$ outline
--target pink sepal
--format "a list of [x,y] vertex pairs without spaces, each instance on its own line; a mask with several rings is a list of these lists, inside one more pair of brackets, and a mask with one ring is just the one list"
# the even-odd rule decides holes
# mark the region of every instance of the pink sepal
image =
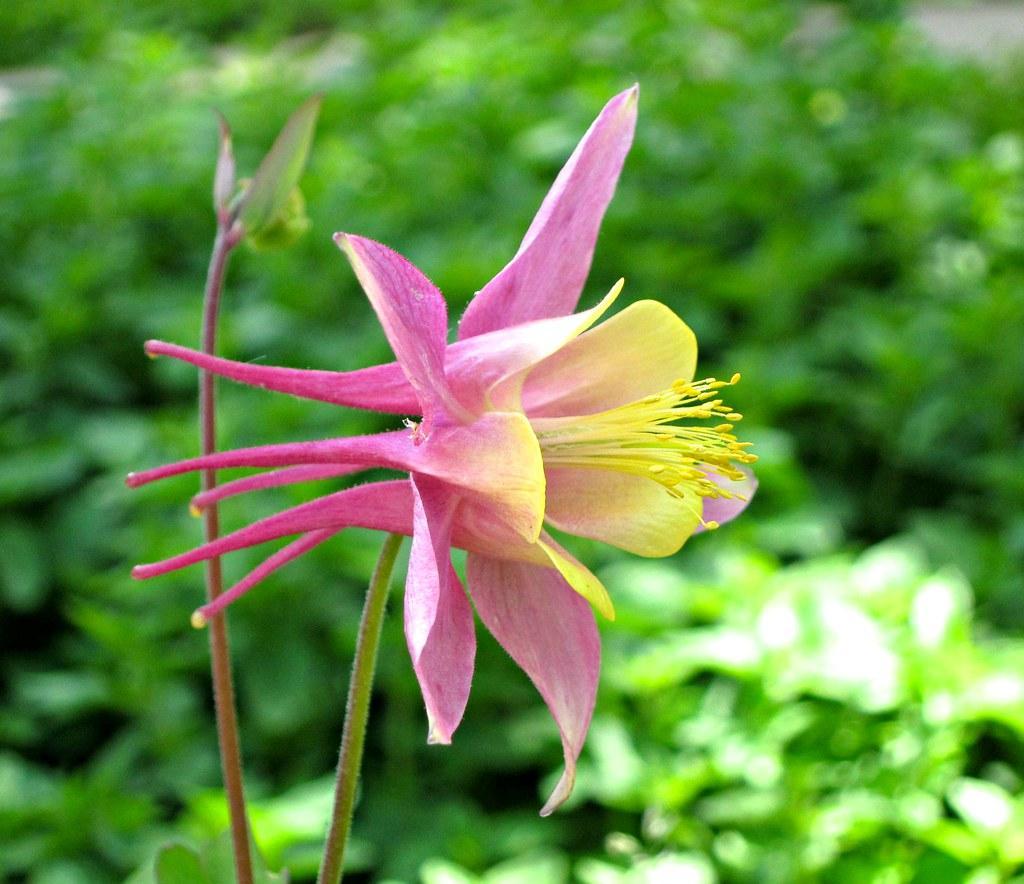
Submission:
[[636,122],[638,89],[637,85],[611,98],[584,136],[552,185],[513,259],[473,298],[459,325],[460,340],[498,329],[537,319],[568,314],[574,310],[588,274],[601,221],[613,195],[626,154],[631,146]]
[[428,719],[428,742],[448,744],[461,719],[468,699],[475,657],[475,633],[471,608],[450,561],[453,518],[458,501],[451,488],[426,476],[412,476],[414,525],[404,604],[404,625],[409,652],[425,703]]
[[563,774],[540,814],[546,817],[567,799],[574,785],[577,760],[593,713],[600,666],[600,640],[591,607],[554,569],[491,558],[471,553],[467,560],[467,577],[471,596],[482,621],[535,685],[548,706],[560,732],[565,762]]

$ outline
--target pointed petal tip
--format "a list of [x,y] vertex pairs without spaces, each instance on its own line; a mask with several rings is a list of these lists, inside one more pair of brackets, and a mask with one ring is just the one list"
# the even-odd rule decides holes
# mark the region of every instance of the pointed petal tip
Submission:
[[[613,285],[609,291],[594,308],[590,309],[594,312],[586,319],[586,325],[583,326],[583,331],[587,329],[603,316],[606,311],[612,306],[619,296],[625,284],[625,279],[623,276]],[[590,311],[585,311],[585,313],[590,313]]]
[[213,111],[217,120],[220,134],[223,139],[231,139],[231,127],[224,113],[215,107]]
[[631,121],[630,126],[637,115],[637,111],[639,95],[639,83],[634,83],[631,87],[619,93],[609,100],[605,108],[605,112],[613,109],[626,111],[626,115]]
[[355,256],[351,241],[352,237],[348,233],[339,231],[332,234],[332,239],[336,246],[348,257],[350,261],[354,261]]
[[336,245],[352,259],[356,256],[357,247],[364,243],[376,243],[374,240],[344,231],[337,231],[331,236]]
[[344,231],[340,231],[333,234],[332,238],[337,247],[342,251],[353,265],[354,268],[357,261],[359,252],[358,245],[366,239]]
[[639,96],[639,83],[635,82],[634,84],[612,96],[606,103],[603,110],[606,115],[611,110],[625,109],[635,112]]
[[539,815],[544,818],[548,817],[561,807],[570,796],[574,787],[575,779],[575,769],[571,770],[567,768],[563,773],[557,785],[544,805],[539,812]]
[[452,737],[451,733],[443,732],[437,728],[436,724],[432,722],[428,725],[427,745],[450,745],[452,741]]

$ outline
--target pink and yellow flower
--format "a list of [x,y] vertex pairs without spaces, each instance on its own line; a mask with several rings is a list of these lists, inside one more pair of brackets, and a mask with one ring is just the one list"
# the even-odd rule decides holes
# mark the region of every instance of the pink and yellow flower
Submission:
[[639,301],[597,325],[623,287],[621,279],[597,306],[574,314],[591,262],[599,227],[633,138],[636,116],[636,86],[608,102],[563,168],[511,262],[475,296],[459,324],[458,340],[450,345],[444,296],[416,267],[381,243],[348,234],[336,234],[394,350],[396,362],[353,372],[310,371],[238,363],[154,340],[145,345],[150,356],[170,356],[240,382],[319,401],[421,418],[401,430],[374,435],[271,445],[224,452],[131,474],[130,486],[205,468],[265,467],[273,470],[230,482],[192,499],[197,510],[239,493],[297,482],[338,477],[379,466],[408,473],[408,478],[368,483],[319,497],[181,555],[133,569],[134,577],[147,578],[278,537],[300,535],[194,617],[198,626],[278,568],[349,526],[359,526],[412,536],[404,605],[406,638],[427,711],[429,742],[449,743],[466,706],[475,661],[473,609],[450,560],[452,546],[466,550],[468,592],[482,621],[533,681],[554,716],[563,744],[565,772],[541,813],[548,814],[568,797],[596,696],[601,645],[592,609],[613,618],[612,602],[599,579],[550,535],[547,527],[603,541],[642,556],[671,556],[696,531],[715,527],[742,511],[756,485],[745,465],[756,459],[732,433],[739,416],[721,399],[721,391],[737,381],[694,380],[697,348],[693,333],[670,309],[654,301]]

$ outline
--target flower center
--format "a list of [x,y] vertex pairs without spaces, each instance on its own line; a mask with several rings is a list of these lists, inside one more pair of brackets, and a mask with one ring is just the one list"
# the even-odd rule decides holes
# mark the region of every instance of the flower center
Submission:
[[[743,418],[720,398],[720,389],[739,383],[739,372],[726,382],[710,378],[698,381],[676,380],[669,389],[628,404],[595,414],[562,418],[538,418],[531,421],[541,447],[545,465],[619,471],[649,478],[661,484],[672,496],[691,501],[697,498],[741,499],[741,495],[720,486],[714,479],[719,476],[738,481],[746,477],[737,465],[754,463],[758,457],[747,450],[753,443],[737,441],[732,426]],[[719,421],[714,426],[677,423],[682,421]],[[708,529],[718,528],[717,522],[700,520]]]

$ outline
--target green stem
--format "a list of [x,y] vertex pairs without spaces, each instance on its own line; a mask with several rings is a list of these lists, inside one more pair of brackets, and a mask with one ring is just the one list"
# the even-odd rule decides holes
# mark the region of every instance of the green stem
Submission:
[[[253,876],[249,832],[244,795],[240,744],[226,618],[223,613],[210,620],[209,635],[214,706],[222,771],[228,806],[237,884],[252,884]],[[238,241],[238,236],[220,223],[212,252],[204,295],[201,348],[204,353],[215,355],[219,305],[230,252]],[[213,375],[201,370],[199,380],[199,416],[202,455],[212,454],[216,448],[215,393]],[[208,602],[215,599],[224,591],[220,559],[215,557],[207,561],[205,575]],[[219,534],[218,508],[214,505],[204,509],[204,534],[206,542],[216,540]],[[216,471],[206,470],[201,473],[201,489],[206,492],[216,485]]]
[[317,884],[339,884],[342,877],[345,850],[351,825],[361,763],[382,624],[394,564],[403,539],[401,535],[391,534],[385,541],[368,588],[360,624],[348,695],[331,820]]

